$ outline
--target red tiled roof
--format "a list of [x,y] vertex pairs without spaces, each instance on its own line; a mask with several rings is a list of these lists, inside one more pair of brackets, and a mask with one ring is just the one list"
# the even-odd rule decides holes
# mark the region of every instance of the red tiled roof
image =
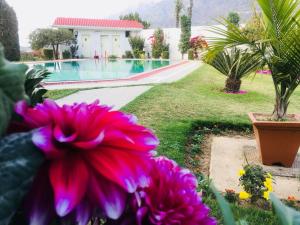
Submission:
[[94,19],[74,18],[66,18],[60,17],[56,19],[53,25],[53,26],[60,27],[60,26],[65,27],[63,26],[70,27],[87,27],[116,28],[127,28],[142,29],[144,26],[140,23],[136,21],[128,20],[120,20],[100,19]]

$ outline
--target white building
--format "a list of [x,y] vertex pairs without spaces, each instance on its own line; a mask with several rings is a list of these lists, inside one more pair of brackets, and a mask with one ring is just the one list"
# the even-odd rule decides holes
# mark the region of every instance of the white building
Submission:
[[[72,30],[77,38],[78,44],[79,45],[78,54],[81,57],[91,58],[95,56],[103,57],[107,57],[110,55],[115,55],[120,57],[127,51],[132,51],[128,40],[129,36],[139,35],[145,39],[145,46],[146,56],[151,54],[151,39],[153,36],[155,29],[143,29],[143,25],[137,21],[119,20],[95,19],[71,18],[57,18],[52,27],[65,28]],[[180,60],[182,56],[179,50],[179,44],[181,32],[180,28],[163,28],[166,43],[169,44],[170,58],[172,60]],[[212,37],[216,37],[216,35],[211,32],[211,26],[192,26],[191,32],[193,37],[197,36],[201,36],[205,39]]]
[[77,39],[79,48],[78,53],[79,56],[88,58],[96,56],[103,57],[107,57],[111,55],[115,55],[121,57],[127,50],[132,51],[127,38],[131,35],[135,35],[141,32],[143,28],[142,24],[136,21],[122,20],[92,19],[74,18],[62,18],[60,17],[55,20],[53,27],[60,28],[64,28],[72,30],[74,34]]

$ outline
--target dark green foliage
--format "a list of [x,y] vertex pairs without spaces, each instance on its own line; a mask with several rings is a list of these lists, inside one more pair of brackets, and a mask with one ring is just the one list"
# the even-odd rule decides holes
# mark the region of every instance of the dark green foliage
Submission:
[[134,13],[130,13],[126,15],[122,15],[118,18],[121,20],[134,20],[139,22],[143,24],[145,30],[146,29],[150,28],[151,24],[149,22],[142,20],[142,19],[138,13],[136,12]]
[[30,102],[32,106],[36,105],[38,103],[42,103],[44,99],[44,97],[42,97],[46,94],[47,90],[41,85],[41,82],[51,74],[50,72],[45,69],[41,68],[35,68],[30,70],[26,73],[25,86],[25,91],[27,95],[30,99]]
[[[211,58],[207,57],[206,62],[211,65],[220,72],[229,78],[226,81],[225,90],[231,92],[237,92],[240,90],[241,80],[244,77],[254,72],[259,68],[263,66],[261,60],[259,60],[258,55],[254,55],[250,53],[246,50],[242,50],[237,48],[232,48],[231,50],[225,49],[216,55]],[[208,56],[211,54],[208,52]]]
[[267,174],[263,169],[261,166],[255,165],[248,165],[244,167],[245,173],[244,175],[240,177],[240,184],[244,189],[247,193],[251,194],[251,200],[253,203],[260,199],[262,199],[264,191],[266,191],[266,188],[264,184],[265,180],[266,180]]
[[193,49],[189,49],[188,52],[188,60],[194,60],[194,50]]
[[230,12],[227,18],[228,21],[237,27],[239,27],[240,17],[238,13],[236,12]]
[[29,37],[32,49],[37,50],[46,47],[51,46],[53,50],[53,57],[56,59],[60,58],[59,57],[59,52],[58,52],[60,44],[65,44],[69,45],[73,43],[74,39],[73,32],[67,29],[50,29],[46,28],[48,29],[38,29],[32,32]]
[[143,54],[144,45],[145,43],[145,39],[141,38],[143,37],[137,36],[133,36],[129,38],[129,43],[131,46],[133,53],[134,57],[137,58],[141,58],[141,54]]
[[66,50],[62,52],[63,59],[70,59],[72,56],[70,51],[68,50]]
[[183,11],[184,6],[182,0],[175,0],[175,13],[176,21],[176,25],[177,29],[179,26],[180,20],[180,16],[182,9]]
[[116,61],[118,57],[119,56],[114,55],[110,55],[109,57],[108,55],[108,59],[111,61]]
[[5,49],[5,55],[8,60],[13,61],[19,61],[20,59],[20,48],[19,44],[18,27],[18,23],[16,15],[14,9],[7,4],[5,0],[0,0],[0,43],[2,43]]
[[2,47],[0,44],[0,138],[5,131],[10,121],[14,104],[16,102],[25,98],[24,82],[25,80],[25,73],[28,67],[22,64],[13,64],[6,61],[4,57],[4,52]]
[[260,40],[263,39],[265,31],[264,33],[264,31],[262,14],[256,10],[256,7],[254,7],[253,11],[252,16],[249,21],[248,20],[245,26],[242,30],[243,33],[249,40],[254,41]]
[[43,49],[43,52],[45,59],[50,60],[52,60],[54,56],[53,50],[51,49]]
[[125,51],[125,56],[124,54],[123,58],[127,59],[125,58],[130,59],[134,58],[134,57],[131,51]]
[[162,59],[169,59],[169,51],[163,51],[161,54]]
[[32,182],[36,172],[43,160],[42,152],[35,148],[32,142],[32,133],[19,133],[10,135],[0,140],[0,197],[0,225],[8,225],[12,217],[19,207],[24,196],[28,191]]
[[36,61],[36,57],[33,57],[35,56],[31,53],[23,52],[21,52],[21,56],[20,61]]
[[190,44],[189,44],[191,36],[191,18],[185,15],[184,15],[182,16],[181,17],[181,36],[179,45],[179,49],[182,55],[186,54],[190,47]]
[[165,43],[165,39],[163,30],[159,28],[160,29],[155,30],[154,35],[154,39],[152,43],[152,57],[156,59],[162,57],[162,54],[165,50],[165,52],[169,52],[169,45]]

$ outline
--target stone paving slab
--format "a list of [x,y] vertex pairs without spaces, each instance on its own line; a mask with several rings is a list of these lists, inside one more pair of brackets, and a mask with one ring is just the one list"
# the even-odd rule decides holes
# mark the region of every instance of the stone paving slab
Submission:
[[[230,137],[214,137],[212,142],[211,153],[210,176],[218,190],[223,192],[227,189],[232,189],[237,192],[241,191],[241,187],[239,185],[239,178],[238,171],[243,168],[243,166],[247,164],[246,159],[248,153],[249,155],[249,150],[252,149],[251,155],[255,155],[257,151],[256,148],[256,144],[255,140],[251,139]],[[288,169],[284,169],[285,174],[281,174],[279,171],[283,168],[277,167],[271,167],[273,171],[278,171],[275,173],[273,173],[275,179],[274,190],[275,194],[280,198],[285,199],[289,196],[294,196],[298,199],[300,199],[300,181],[299,177],[288,177],[284,175],[288,173]],[[257,159],[254,164],[261,164]],[[295,170],[295,168],[291,168],[290,171],[291,172]]]
[[149,90],[152,86],[133,86],[131,87],[126,87],[106,88],[96,89],[90,90],[80,91],[63,98],[59,99],[56,101],[59,105],[68,104],[72,104],[76,102],[82,102],[91,103],[95,101],[96,100],[100,100],[100,103],[106,105],[113,106],[113,109],[119,109],[126,105],[140,95]]

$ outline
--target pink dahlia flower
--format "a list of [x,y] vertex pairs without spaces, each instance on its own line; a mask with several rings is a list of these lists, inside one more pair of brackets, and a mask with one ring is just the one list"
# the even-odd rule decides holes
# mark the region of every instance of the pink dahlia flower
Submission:
[[201,198],[197,192],[197,178],[186,169],[182,169],[174,162],[163,157],[161,157],[153,160],[151,175],[149,185],[143,188],[139,188],[137,192],[132,197],[130,201],[130,206],[127,212],[117,221],[110,221],[106,224],[113,225],[192,225],[213,225],[217,224],[216,220],[209,216],[210,210],[207,206],[203,204]]
[[117,220],[124,211],[127,194],[135,192],[138,186],[146,186],[150,162],[149,158],[158,144],[158,139],[151,131],[142,126],[138,125],[135,117],[118,111],[112,111],[110,107],[100,105],[96,102],[92,104],[79,104],[59,106],[53,101],[47,99],[43,104],[39,104],[35,108],[31,108],[23,101],[16,104],[16,111],[23,119],[23,123],[30,129],[36,129],[33,135],[33,142],[44,154],[46,158],[45,162],[35,180],[26,202],[28,203],[26,207],[29,215],[31,224],[43,225],[48,223],[53,215],[61,217],[73,218],[77,224],[84,225],[99,208],[104,216]]

